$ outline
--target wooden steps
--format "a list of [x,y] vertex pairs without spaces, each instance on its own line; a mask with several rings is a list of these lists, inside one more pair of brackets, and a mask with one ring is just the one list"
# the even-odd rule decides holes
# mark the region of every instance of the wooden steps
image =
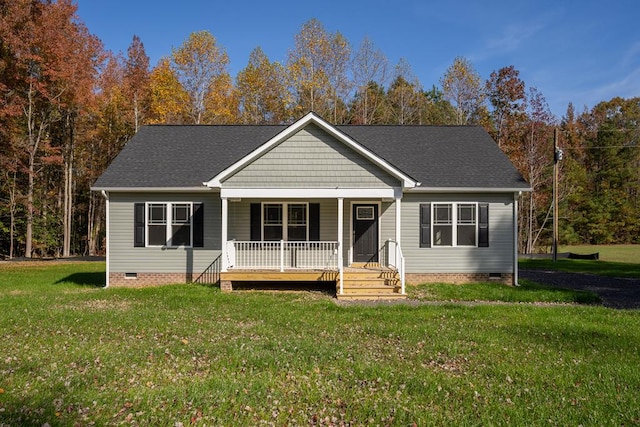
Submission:
[[337,298],[341,300],[390,300],[405,299],[406,295],[401,293],[401,286],[399,277],[396,271],[378,268],[356,269],[349,269],[343,273],[343,293],[340,295],[340,285],[339,280],[336,282]]

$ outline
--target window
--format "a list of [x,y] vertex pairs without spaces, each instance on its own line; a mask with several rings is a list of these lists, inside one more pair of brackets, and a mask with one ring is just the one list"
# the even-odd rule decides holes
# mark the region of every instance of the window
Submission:
[[489,203],[427,203],[420,205],[420,247],[442,246],[449,247],[467,246],[476,247],[489,247],[488,216]]
[[263,221],[262,225],[263,233],[262,239],[266,241],[280,240],[297,241],[307,241],[308,229],[307,203],[265,203],[263,206]]
[[476,204],[457,204],[457,246],[476,246]]
[[191,205],[186,203],[173,203],[172,207],[171,246],[191,246]]
[[187,246],[191,246],[191,235],[192,207],[191,203],[147,203],[147,246],[166,246],[170,247]]
[[375,211],[373,206],[356,206],[356,219],[359,220],[375,220]]
[[452,204],[433,204],[434,215],[433,213],[434,221],[433,220],[434,246],[452,246],[452,239],[453,235],[452,230]]
[[263,240],[279,240],[283,239],[283,213],[281,204],[265,204],[263,207],[264,222],[263,223]]
[[287,239],[290,241],[303,241],[307,240],[307,204],[288,204],[287,227]]
[[165,247],[204,247],[204,208],[203,203],[182,202],[148,202],[146,203],[134,203],[134,247],[160,246]]
[[147,244],[151,246],[161,246],[167,244],[167,234],[166,230],[167,220],[167,213],[166,204],[162,203],[149,203],[147,210],[148,211],[147,218],[147,233],[148,239]]

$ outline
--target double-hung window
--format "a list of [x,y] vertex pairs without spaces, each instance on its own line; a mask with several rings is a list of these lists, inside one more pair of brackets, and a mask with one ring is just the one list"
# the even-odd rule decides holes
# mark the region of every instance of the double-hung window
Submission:
[[426,203],[420,205],[420,247],[488,247],[488,203],[463,202],[447,203],[436,202],[438,203]]
[[266,241],[280,240],[295,241],[304,241],[308,240],[308,203],[264,203],[262,211],[263,218],[262,225],[262,239]]
[[176,247],[183,246],[187,247],[192,246],[192,203],[180,202],[182,203],[147,203],[147,246],[159,246]]
[[134,228],[133,241],[134,247],[184,247],[189,248],[204,247],[204,204],[200,202],[140,202],[134,204]]

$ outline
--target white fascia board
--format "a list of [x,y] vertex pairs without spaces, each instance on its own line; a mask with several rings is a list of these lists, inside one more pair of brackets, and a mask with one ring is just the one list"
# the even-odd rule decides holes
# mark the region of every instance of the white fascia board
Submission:
[[207,187],[90,187],[91,191],[123,192],[209,192],[214,189]]
[[328,133],[349,146],[357,152],[387,172],[401,180],[404,188],[411,188],[416,186],[417,182],[391,165],[383,159],[377,156],[321,118],[312,112],[310,112],[296,122],[291,125],[249,154],[233,164],[208,181],[203,183],[206,187],[221,187],[223,180],[227,178],[241,168],[249,164],[276,145],[287,138],[293,135],[310,123],[314,123]]
[[501,188],[479,187],[418,187],[406,190],[407,192],[418,193],[508,193],[529,192],[533,191],[532,188]]
[[395,198],[402,197],[402,188],[384,188],[380,189],[360,188],[289,188],[237,188],[232,189],[223,187],[220,191],[220,197],[232,199],[237,198],[285,199],[306,199],[335,198],[386,198],[390,199]]

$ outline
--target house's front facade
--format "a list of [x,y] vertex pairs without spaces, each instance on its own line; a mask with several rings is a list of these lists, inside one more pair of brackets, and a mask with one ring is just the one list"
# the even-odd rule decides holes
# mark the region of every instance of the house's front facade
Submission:
[[338,297],[404,296],[406,284],[434,281],[460,282],[496,279],[510,283],[517,281],[517,202],[519,193],[530,189],[485,131],[475,127],[378,126],[333,126],[311,113],[289,126],[151,126],[142,128],[91,189],[102,192],[107,200],[107,286],[188,282],[215,268],[222,289],[232,290],[234,283],[248,281],[326,281],[335,283]]

